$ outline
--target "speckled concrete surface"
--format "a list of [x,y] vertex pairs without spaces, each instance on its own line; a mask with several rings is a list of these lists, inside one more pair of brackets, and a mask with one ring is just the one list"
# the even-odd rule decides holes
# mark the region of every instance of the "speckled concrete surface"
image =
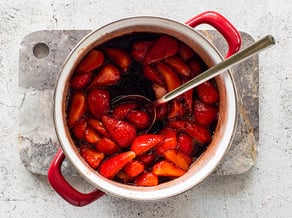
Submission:
[[[1,121],[0,126],[1,141],[0,151],[0,217],[291,217],[292,211],[292,145],[291,140],[292,114],[291,110],[292,102],[292,85],[291,80],[292,58],[292,4],[290,0],[268,0],[264,1],[256,0],[237,1],[227,0],[218,1],[212,0],[188,0],[180,2],[174,0],[138,1],[133,0],[91,1],[48,1],[44,2],[28,0],[20,1],[6,1],[0,0],[0,7],[0,106]],[[197,14],[207,10],[215,10],[225,15],[238,29],[250,33],[256,40],[267,34],[273,34],[277,41],[277,45],[260,55],[260,111],[259,152],[256,166],[246,173],[238,176],[211,177],[198,186],[183,194],[163,201],[149,203],[133,202],[109,196],[105,196],[88,206],[81,208],[75,208],[63,201],[49,186],[45,176],[35,176],[25,169],[19,157],[18,146],[18,138],[19,108],[22,103],[23,96],[18,93],[18,65],[19,45],[24,36],[33,31],[44,29],[93,29],[120,18],[137,15],[153,15],[167,17],[182,22]],[[69,181],[82,190],[87,191],[92,188],[79,178],[73,178]]]

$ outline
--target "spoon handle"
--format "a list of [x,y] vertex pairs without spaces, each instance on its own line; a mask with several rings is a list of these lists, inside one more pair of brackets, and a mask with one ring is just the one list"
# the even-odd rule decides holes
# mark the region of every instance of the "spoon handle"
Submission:
[[275,40],[273,36],[269,35],[268,35],[263,38],[255,42],[249,46],[227,58],[221,62],[202,73],[170,92],[155,101],[155,104],[162,104],[167,102],[173,99],[187,91],[197,86],[218,75],[226,70],[231,67],[237,64],[242,62],[248,58],[258,53],[262,50],[274,44],[275,44]]

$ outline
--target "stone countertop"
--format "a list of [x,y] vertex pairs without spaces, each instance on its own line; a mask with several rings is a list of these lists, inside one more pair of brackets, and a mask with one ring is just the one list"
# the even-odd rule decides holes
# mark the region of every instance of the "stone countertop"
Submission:
[[[1,116],[0,131],[1,136],[0,157],[0,217],[156,217],[290,217],[292,212],[292,145],[291,140],[292,114],[291,109],[292,103],[291,60],[292,54],[292,4],[290,0],[269,0],[265,1],[255,0],[237,1],[225,0],[218,2],[210,0],[200,1],[194,1],[188,0],[183,3],[173,0],[139,1],[130,0],[94,1],[49,1],[43,2],[30,0],[22,1],[6,1],[0,0],[0,82],[0,112]],[[151,15],[167,17],[182,22],[197,14],[207,10],[215,10],[226,16],[239,30],[247,32],[256,40],[267,34],[272,34],[276,39],[278,45],[260,54],[259,59],[260,70],[259,81],[260,104],[259,151],[256,166],[244,174],[229,176],[214,176],[210,177],[198,186],[187,192],[175,197],[162,201],[148,203],[134,202],[113,197],[106,195],[99,200],[83,208],[74,207],[68,204],[53,191],[49,185],[45,176],[35,175],[26,170],[19,157],[18,142],[19,108],[21,107],[24,96],[19,93],[18,86],[18,73],[19,67],[18,60],[20,43],[24,36],[31,32],[44,29],[94,29],[117,19],[137,15]],[[88,191],[92,188],[79,177],[69,178],[72,184],[81,190]]]

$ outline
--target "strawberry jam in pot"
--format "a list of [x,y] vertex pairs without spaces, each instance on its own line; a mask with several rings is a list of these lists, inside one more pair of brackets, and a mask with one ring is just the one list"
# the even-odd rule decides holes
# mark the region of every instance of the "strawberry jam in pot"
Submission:
[[165,34],[135,33],[113,39],[91,50],[77,66],[71,78],[67,104],[67,124],[75,144],[78,148],[81,156],[85,159],[89,166],[93,168],[106,178],[126,184],[138,186],[155,186],[181,176],[187,172],[189,168],[206,149],[211,141],[217,122],[219,99],[219,94],[214,80],[208,81],[165,104],[157,107],[157,121],[150,131],[146,131],[151,123],[150,113],[139,102],[131,101],[116,105],[111,104],[114,98],[122,95],[137,94],[142,95],[153,101],[161,97],[202,72],[206,70],[206,66],[201,59],[190,47],[178,40]]

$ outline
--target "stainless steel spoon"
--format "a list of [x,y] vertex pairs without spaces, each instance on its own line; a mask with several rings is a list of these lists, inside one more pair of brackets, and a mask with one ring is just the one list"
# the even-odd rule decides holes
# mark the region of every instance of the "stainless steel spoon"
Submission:
[[147,98],[143,96],[139,95],[129,95],[119,96],[113,100],[113,105],[117,105],[126,102],[136,102],[144,106],[150,113],[152,121],[149,127],[146,132],[151,129],[156,120],[156,112],[155,107],[161,104],[163,104],[175,98],[193,88],[215,77],[221,73],[225,72],[225,71],[233,66],[242,62],[248,58],[271,46],[275,44],[275,40],[273,36],[268,35],[263,38],[255,42],[247,47],[227,58],[221,62],[202,73],[185,83],[158,99],[152,102]]

